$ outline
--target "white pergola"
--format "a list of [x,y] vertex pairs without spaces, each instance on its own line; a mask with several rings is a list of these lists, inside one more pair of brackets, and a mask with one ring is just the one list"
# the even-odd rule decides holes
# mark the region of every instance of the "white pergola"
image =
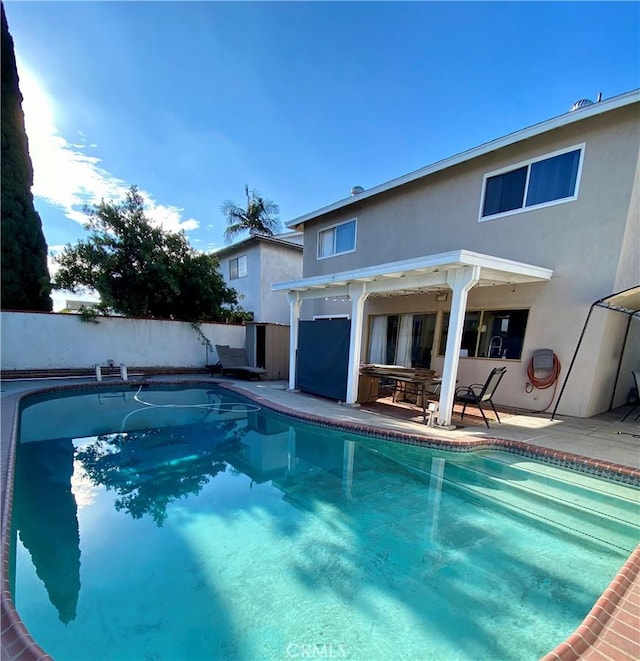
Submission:
[[437,423],[442,426],[450,426],[464,320],[469,290],[475,286],[509,285],[548,281],[553,274],[550,269],[465,250],[457,250],[424,257],[273,284],[272,291],[287,291],[290,305],[290,356],[289,389],[296,388],[296,360],[298,344],[298,325],[302,301],[311,299],[330,297],[349,297],[351,301],[351,324],[346,404],[355,404],[357,399],[361,352],[363,337],[365,300],[372,295],[393,295],[445,289],[451,290],[452,294],[447,340],[445,352]]

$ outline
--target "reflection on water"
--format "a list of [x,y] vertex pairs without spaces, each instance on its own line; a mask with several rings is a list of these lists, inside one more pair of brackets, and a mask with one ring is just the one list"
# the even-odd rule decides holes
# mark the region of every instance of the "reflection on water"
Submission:
[[[27,581],[17,581],[17,595],[32,609],[30,615],[57,658],[83,658],[69,653],[82,637],[104,641],[103,658],[177,658],[184,646],[184,622],[164,615],[189,611],[190,640],[196,646],[184,658],[283,658],[288,641],[346,640],[354,658],[453,658],[493,658],[514,659],[525,647],[527,658],[537,658],[574,629],[608,581],[610,570],[638,540],[636,500],[619,502],[582,474],[574,483],[558,469],[501,453],[453,454],[303,424],[239,403],[221,401],[214,390],[198,394],[197,405],[177,404],[172,393],[145,392],[122,398],[100,396],[97,409],[86,410],[87,425],[99,421],[101,432],[53,441],[39,440],[38,416],[32,411],[29,440],[19,445],[14,525],[63,623],[75,622],[67,629],[37,609]],[[101,534],[125,530],[113,547],[92,548],[85,524],[101,526]],[[577,575],[564,562],[569,555],[586,570]],[[83,599],[79,601],[81,539],[83,544]],[[95,499],[97,506],[81,513],[78,533],[78,509]],[[92,575],[92,561],[107,577]]]
[[14,500],[14,521],[21,541],[30,554],[38,576],[43,581],[51,602],[57,610],[61,621],[66,624],[75,618],[80,586],[80,559],[79,532],[76,503],[71,487],[74,459],[74,447],[71,439],[58,439],[42,443],[29,443],[21,446],[16,475],[16,492],[20,496]]
[[214,477],[227,468],[223,456],[238,444],[239,422],[225,422],[214,425],[192,425],[183,427],[151,429],[120,434],[101,435],[94,440],[77,442],[76,458],[91,481],[116,492],[119,496],[114,503],[117,510],[126,512],[136,519],[148,514],[159,527],[167,517],[167,506],[177,499],[196,494]]

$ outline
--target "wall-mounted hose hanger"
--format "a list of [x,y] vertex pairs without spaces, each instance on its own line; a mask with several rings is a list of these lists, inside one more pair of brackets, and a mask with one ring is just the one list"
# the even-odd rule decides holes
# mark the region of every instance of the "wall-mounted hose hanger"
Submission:
[[539,412],[546,411],[555,397],[555,393],[561,369],[561,364],[556,354],[550,349],[539,349],[534,352],[527,368],[527,375],[529,382],[526,388],[526,392],[531,393],[534,388],[544,390],[554,386],[553,394],[549,403],[546,407]]

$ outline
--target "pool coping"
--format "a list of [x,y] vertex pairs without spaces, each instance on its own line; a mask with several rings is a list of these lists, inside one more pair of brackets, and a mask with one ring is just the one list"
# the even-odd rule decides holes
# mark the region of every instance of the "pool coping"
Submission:
[[[440,450],[463,452],[496,449],[539,460],[551,464],[633,486],[640,486],[640,469],[571,453],[537,446],[527,442],[496,438],[442,439],[405,431],[382,429],[373,425],[333,419],[291,408],[250,392],[235,384],[216,380],[153,380],[152,385],[217,385],[240,395],[268,409],[302,421],[400,443],[425,446]],[[0,432],[0,458],[2,487],[0,491],[1,508],[0,619],[0,658],[4,661],[22,661],[53,660],[33,638],[19,616],[11,596],[9,572],[15,457],[19,409],[22,400],[34,395],[76,390],[95,390],[112,388],[116,386],[135,386],[151,383],[145,380],[120,380],[109,382],[46,386],[2,397],[2,416]],[[635,604],[634,588],[640,586],[640,543],[626,561],[575,632],[544,656],[541,661],[576,661],[587,656],[601,640],[603,634],[615,620],[619,609],[629,601]]]

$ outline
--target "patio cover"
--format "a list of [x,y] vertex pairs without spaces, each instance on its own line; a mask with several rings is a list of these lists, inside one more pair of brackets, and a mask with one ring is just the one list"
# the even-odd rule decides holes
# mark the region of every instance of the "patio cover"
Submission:
[[272,291],[288,291],[290,307],[290,365],[289,388],[293,390],[296,386],[296,359],[298,344],[298,325],[301,305],[304,300],[327,297],[348,296],[351,301],[351,325],[346,404],[356,404],[360,363],[364,324],[364,303],[369,296],[406,294],[447,289],[452,291],[451,307],[440,394],[438,425],[450,426],[459,358],[459,354],[468,294],[471,288],[478,286],[508,285],[548,281],[552,275],[551,269],[461,249],[428,256],[273,284]]

